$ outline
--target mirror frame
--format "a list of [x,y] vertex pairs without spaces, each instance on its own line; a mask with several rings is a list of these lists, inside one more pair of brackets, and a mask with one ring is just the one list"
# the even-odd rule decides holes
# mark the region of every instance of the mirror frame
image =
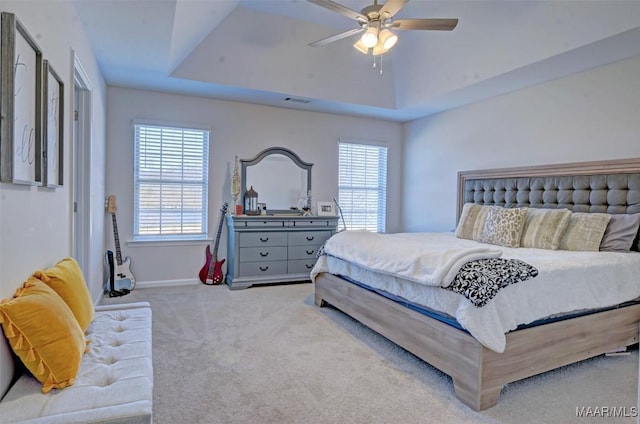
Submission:
[[[241,201],[244,205],[244,198],[247,190],[246,177],[246,170],[248,166],[256,165],[269,155],[278,154],[284,155],[293,161],[295,165],[302,169],[307,171],[307,192],[311,191],[311,169],[314,163],[304,162],[295,152],[283,147],[271,147],[262,151],[252,159],[240,159],[241,169]],[[293,213],[295,212],[289,209],[268,209],[267,213]]]

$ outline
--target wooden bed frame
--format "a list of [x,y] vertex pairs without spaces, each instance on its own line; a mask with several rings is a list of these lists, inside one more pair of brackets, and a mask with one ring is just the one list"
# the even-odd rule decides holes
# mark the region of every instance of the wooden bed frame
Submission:
[[[330,304],[452,377],[456,396],[464,403],[476,411],[497,405],[503,385],[518,380],[611,351],[617,348],[638,343],[638,332],[640,320],[640,304],[633,305],[513,331],[506,334],[506,350],[502,353],[497,353],[485,347],[468,333],[413,310],[332,274],[322,273],[315,279],[315,304],[321,307]],[[458,217],[464,201],[463,192],[467,180],[494,178],[640,173],[640,158],[611,161],[603,161],[557,165],[462,172],[458,173]]]

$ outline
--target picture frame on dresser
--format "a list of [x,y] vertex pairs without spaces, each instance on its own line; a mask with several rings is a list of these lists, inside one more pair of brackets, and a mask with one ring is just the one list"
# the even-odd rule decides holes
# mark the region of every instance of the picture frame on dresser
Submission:
[[1,34],[0,55],[1,76],[0,81],[0,115],[2,119],[0,126],[0,181],[18,184],[35,185],[42,185],[42,51],[33,38],[13,13],[2,12],[0,16],[0,30]]
[[318,201],[317,204],[317,215],[320,216],[337,216],[334,203],[325,201]]

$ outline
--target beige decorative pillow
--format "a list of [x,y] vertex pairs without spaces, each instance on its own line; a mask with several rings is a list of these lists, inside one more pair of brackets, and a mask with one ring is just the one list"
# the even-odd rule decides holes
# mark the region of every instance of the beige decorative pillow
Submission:
[[579,251],[598,251],[605,231],[612,215],[601,213],[582,213],[576,212],[571,215],[569,224],[560,242],[559,248],[564,250]]
[[464,239],[479,241],[481,237],[484,226],[489,209],[495,206],[473,204],[475,203],[465,203],[455,233],[456,237]]
[[519,247],[523,229],[527,214],[528,209],[524,208],[509,208],[493,207],[488,211],[481,238],[479,241],[487,243],[509,247]]
[[547,209],[529,208],[524,226],[520,245],[521,247],[536,248],[554,250],[558,249],[562,237],[569,224],[571,213],[568,209]]

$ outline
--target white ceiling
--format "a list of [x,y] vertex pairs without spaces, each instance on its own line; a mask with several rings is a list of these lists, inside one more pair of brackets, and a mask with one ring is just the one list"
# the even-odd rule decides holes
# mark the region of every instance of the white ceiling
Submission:
[[[640,54],[640,0],[534,0],[410,1],[395,18],[459,18],[455,31],[400,31],[398,45],[382,60],[383,75],[371,67],[373,59],[356,51],[352,46],[357,36],[320,47],[309,47],[308,43],[357,26],[354,21],[303,0],[74,0],[79,17],[82,21],[108,84],[265,104],[283,107],[375,117],[403,122]],[[357,12],[372,2],[365,0],[337,0]],[[307,103],[284,101],[288,97],[311,101]]]

